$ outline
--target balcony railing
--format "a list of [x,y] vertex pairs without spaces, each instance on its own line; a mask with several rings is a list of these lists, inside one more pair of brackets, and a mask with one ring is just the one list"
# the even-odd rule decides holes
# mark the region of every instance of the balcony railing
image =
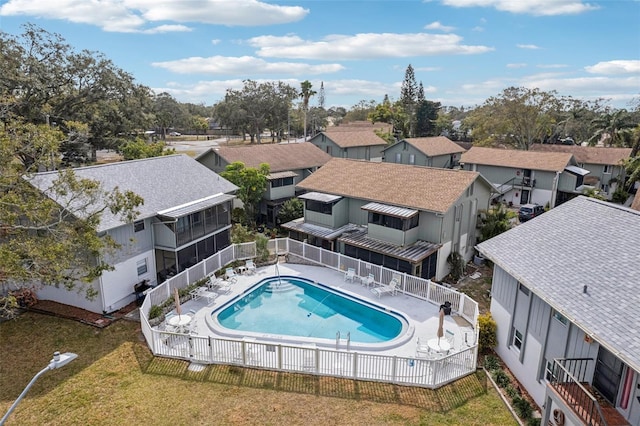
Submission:
[[595,397],[585,386],[588,363],[594,359],[590,358],[579,358],[567,359],[563,358],[554,360],[553,376],[550,379],[550,385],[566,404],[585,425],[590,426],[608,426],[600,406]]

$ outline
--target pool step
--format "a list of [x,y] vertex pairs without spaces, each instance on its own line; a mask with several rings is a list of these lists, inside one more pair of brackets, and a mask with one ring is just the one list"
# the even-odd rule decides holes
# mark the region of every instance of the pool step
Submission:
[[296,287],[295,285],[285,279],[282,279],[279,283],[277,280],[269,283],[265,290],[267,292],[273,293],[284,292],[291,290]]

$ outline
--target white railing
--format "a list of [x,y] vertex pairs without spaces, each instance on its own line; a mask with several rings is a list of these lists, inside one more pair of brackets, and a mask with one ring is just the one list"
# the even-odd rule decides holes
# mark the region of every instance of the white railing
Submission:
[[182,289],[216,271],[220,270],[233,261],[256,257],[255,242],[230,246],[164,282],[149,292],[140,308],[141,328],[146,340],[154,355],[183,359],[208,364],[235,364],[279,371],[296,372],[402,384],[432,388],[440,387],[475,371],[476,367],[478,334],[477,320],[479,311],[477,303],[464,294],[424,279],[406,274],[287,238],[269,240],[267,247],[271,254],[292,254],[305,260],[339,271],[354,268],[359,276],[365,276],[373,272],[376,282],[388,283],[394,275],[402,277],[399,292],[439,305],[447,301],[451,302],[453,310],[473,326],[474,334],[472,342],[465,336],[467,348],[438,359],[410,358],[312,347],[265,343],[249,340],[227,339],[174,333],[153,329],[147,320],[152,305],[163,305],[173,294],[174,288]]

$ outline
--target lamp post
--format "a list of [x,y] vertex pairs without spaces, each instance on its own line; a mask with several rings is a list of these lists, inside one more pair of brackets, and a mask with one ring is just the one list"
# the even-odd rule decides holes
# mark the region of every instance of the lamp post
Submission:
[[0,426],[4,425],[9,416],[38,378],[48,371],[62,367],[77,358],[77,354],[68,352],[61,354],[57,350],[53,356],[48,365],[34,376],[3,417],[0,420]]

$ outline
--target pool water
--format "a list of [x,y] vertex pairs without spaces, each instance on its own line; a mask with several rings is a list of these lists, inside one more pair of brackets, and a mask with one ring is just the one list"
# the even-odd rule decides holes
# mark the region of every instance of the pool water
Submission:
[[349,332],[351,342],[371,343],[384,342],[394,339],[402,332],[403,322],[398,318],[380,309],[321,287],[300,278],[284,277],[280,279],[274,277],[263,281],[250,292],[216,314],[218,322],[224,327],[232,330],[259,333],[329,339],[335,339],[338,331],[344,339]]

